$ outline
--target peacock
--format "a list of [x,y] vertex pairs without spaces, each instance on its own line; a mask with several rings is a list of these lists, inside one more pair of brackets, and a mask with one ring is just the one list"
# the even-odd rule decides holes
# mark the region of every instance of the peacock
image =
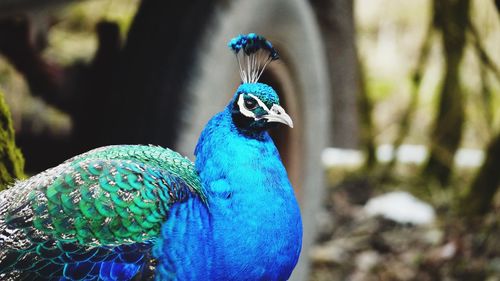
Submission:
[[74,157],[55,167],[15,184],[0,194],[0,280],[287,280],[298,261],[302,240],[302,225],[299,207],[280,156],[267,130],[279,123],[293,127],[292,119],[280,105],[279,97],[273,88],[258,81],[267,65],[280,57],[270,42],[260,35],[251,33],[237,36],[228,43],[229,47],[236,57],[242,82],[225,108],[211,118],[201,133],[195,151],[196,159],[194,163],[173,150],[151,145],[114,145],[98,148]]

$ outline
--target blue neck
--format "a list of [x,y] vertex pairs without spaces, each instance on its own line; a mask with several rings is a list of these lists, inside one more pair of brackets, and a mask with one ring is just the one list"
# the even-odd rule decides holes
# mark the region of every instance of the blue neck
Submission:
[[293,195],[286,171],[282,163],[278,152],[272,140],[267,131],[262,131],[249,134],[237,128],[232,122],[230,104],[226,109],[213,117],[209,122],[200,136],[195,152],[196,158],[196,168],[200,175],[203,184],[207,192],[215,195],[220,191],[213,189],[213,183],[221,179],[231,184],[231,192],[256,192],[255,188],[263,188],[287,193]]

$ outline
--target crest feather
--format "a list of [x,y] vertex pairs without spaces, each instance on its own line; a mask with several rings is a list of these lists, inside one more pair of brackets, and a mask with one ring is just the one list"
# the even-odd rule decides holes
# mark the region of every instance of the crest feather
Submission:
[[266,40],[263,36],[252,33],[245,35],[241,34],[231,40],[228,44],[229,48],[235,53],[239,68],[241,79],[243,83],[256,83],[264,71],[267,65],[272,61],[279,59],[279,55],[272,45],[270,41]]

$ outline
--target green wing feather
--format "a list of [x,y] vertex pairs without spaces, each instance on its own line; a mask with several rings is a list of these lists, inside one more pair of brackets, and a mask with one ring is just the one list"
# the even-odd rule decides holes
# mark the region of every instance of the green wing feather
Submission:
[[75,157],[58,166],[18,184],[4,192],[0,193],[0,201],[4,204],[0,209],[0,228],[22,229],[19,239],[31,240],[48,236],[65,243],[76,243],[89,246],[110,246],[151,240],[159,234],[162,222],[166,220],[169,208],[173,203],[182,201],[191,196],[198,196],[203,200],[205,199],[197,172],[190,160],[171,150],[153,146],[143,146],[121,145],[100,148]]

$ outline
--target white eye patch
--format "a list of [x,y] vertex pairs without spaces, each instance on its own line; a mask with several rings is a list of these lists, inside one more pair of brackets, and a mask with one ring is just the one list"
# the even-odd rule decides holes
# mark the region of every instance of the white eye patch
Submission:
[[[259,120],[263,118],[261,117],[256,117],[255,113],[247,109],[244,104],[244,94],[240,94],[239,98],[237,103],[240,111],[244,116],[252,118],[255,120]],[[259,98],[252,94],[247,94],[250,96],[255,99],[260,107],[262,107],[269,115],[270,111],[269,109]]]

